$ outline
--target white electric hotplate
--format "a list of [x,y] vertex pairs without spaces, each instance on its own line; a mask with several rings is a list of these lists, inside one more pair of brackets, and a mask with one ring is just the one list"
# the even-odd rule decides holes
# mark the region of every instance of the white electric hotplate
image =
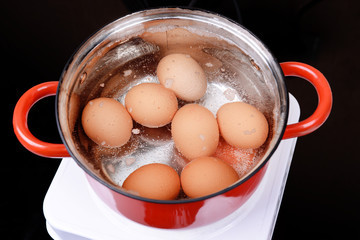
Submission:
[[[161,229],[149,227],[134,222],[115,212],[101,201],[89,186],[82,169],[70,158],[63,159],[44,199],[43,209],[46,220],[46,226],[49,234],[53,239],[78,240],[88,239],[111,240],[119,239],[160,240],[170,239],[175,240],[203,240],[210,239],[214,240],[239,239],[256,240],[271,239],[281,202],[297,138],[282,140],[269,162],[268,168],[258,188],[247,202],[237,210],[225,218],[209,225],[195,228],[171,229]],[[290,94],[289,124],[299,121],[300,109],[295,98]]]

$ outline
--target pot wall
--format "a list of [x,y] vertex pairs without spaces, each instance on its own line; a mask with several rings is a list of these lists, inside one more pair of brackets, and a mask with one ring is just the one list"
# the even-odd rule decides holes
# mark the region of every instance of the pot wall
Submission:
[[116,192],[106,187],[88,175],[86,175],[90,185],[99,198],[114,211],[138,223],[152,227],[163,228],[172,228],[170,229],[189,227],[197,227],[209,224],[217,221],[231,214],[244,204],[251,196],[257,188],[266,171],[268,163],[255,174],[240,185],[230,191],[226,191],[222,194],[207,198],[203,200],[187,201],[181,200],[170,203],[159,203],[152,201],[146,201],[133,198]]

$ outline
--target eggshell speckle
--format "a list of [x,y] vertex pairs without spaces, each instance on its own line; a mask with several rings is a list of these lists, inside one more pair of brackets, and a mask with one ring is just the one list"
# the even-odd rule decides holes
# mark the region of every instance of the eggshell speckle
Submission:
[[180,190],[180,179],[177,173],[174,169],[167,165],[158,163],[151,164],[145,165],[136,170],[130,174],[124,182],[122,187],[127,190],[138,194],[142,197],[153,199],[162,200],[171,200],[175,199],[178,195]]
[[215,193],[223,189],[228,187],[237,181],[239,177],[235,170],[229,165],[217,158],[213,157],[201,157],[193,160],[185,166],[182,172],[180,177],[183,190],[187,196],[191,198],[195,198],[204,196]]
[[220,132],[225,141],[231,145],[236,147],[243,148],[257,148],[261,146],[266,141],[268,134],[268,123],[264,115],[257,109],[253,106],[249,104],[241,102],[234,102],[225,104],[218,110],[217,115],[217,119],[219,126]]
[[203,70],[199,64],[189,55],[185,54],[179,54],[177,53],[168,55],[161,59],[157,67],[157,75],[159,80],[161,84],[175,92],[176,96],[181,99],[187,101],[194,101],[199,99],[204,96],[207,88],[207,82],[205,74]]
[[171,129],[172,137],[176,147],[186,158],[190,160],[199,157],[212,155],[216,150],[219,140],[219,131],[216,119],[210,111],[204,107],[197,104],[187,104],[178,110],[173,119]]
[[230,165],[238,174],[240,178],[250,171],[254,167],[254,163],[256,163],[255,156],[256,158],[256,152],[252,149],[245,149],[232,146],[226,142],[223,138],[220,138],[219,144],[213,156],[218,158]]
[[142,83],[130,89],[125,98],[125,105],[132,118],[137,122],[144,126],[154,128],[160,127],[170,123],[174,115],[178,108],[178,104],[176,96],[171,90],[167,89],[160,84],[154,83]]
[[119,147],[127,143],[131,136],[131,132],[133,125],[132,119],[124,107],[121,103],[113,99],[109,98],[97,98],[89,101],[83,110],[82,115],[82,125],[85,132],[88,137],[96,143],[102,146],[107,147]]

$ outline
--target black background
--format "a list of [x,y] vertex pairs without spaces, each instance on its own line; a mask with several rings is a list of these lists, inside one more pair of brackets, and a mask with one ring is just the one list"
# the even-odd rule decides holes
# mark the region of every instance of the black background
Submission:
[[[193,6],[216,12],[240,22],[257,36],[268,46],[279,61],[298,61],[307,63],[319,69],[327,78],[333,90],[334,103],[332,112],[327,122],[315,132],[298,140],[274,233],[272,239],[315,239],[360,238],[358,227],[359,222],[360,162],[358,151],[360,143],[359,137],[360,83],[359,55],[360,51],[360,3],[355,0],[330,0],[296,1],[278,0],[266,1],[248,0],[236,2],[232,0],[214,1],[197,0],[192,2]],[[60,162],[60,159],[49,159],[36,156],[22,147],[15,137],[12,126],[12,112],[17,101],[26,90],[39,83],[58,80],[65,65],[72,54],[90,35],[103,26],[128,13],[150,7],[170,5],[187,5],[192,1],[116,1],[109,0],[89,1],[59,0],[51,1],[39,0],[37,1],[7,1],[1,4],[0,12],[1,68],[2,109],[5,113],[3,128],[4,132],[1,170],[1,238],[10,239],[50,239],[45,227],[45,220],[42,210],[43,199]],[[56,126],[54,110],[54,97],[49,97],[37,103],[29,114],[29,127],[35,136],[45,141],[60,142]],[[287,88],[299,101],[302,113],[301,119],[308,117],[315,109],[317,102],[316,94],[310,84],[305,81],[294,78],[286,79]]]

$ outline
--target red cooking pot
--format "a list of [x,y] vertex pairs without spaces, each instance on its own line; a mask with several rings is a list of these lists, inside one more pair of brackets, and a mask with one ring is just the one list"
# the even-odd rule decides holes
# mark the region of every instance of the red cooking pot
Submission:
[[[325,77],[317,70],[306,64],[294,62],[286,62],[279,65],[266,47],[256,37],[243,27],[227,19],[215,14],[202,11],[176,8],[163,8],[139,12],[129,15],[110,23],[87,40],[73,56],[64,70],[59,82],[47,82],[36,86],[27,91],[19,100],[14,110],[13,123],[15,133],[21,143],[29,150],[41,156],[58,158],[71,156],[85,172],[90,185],[99,198],[115,211],[139,223],[153,227],[170,228],[196,227],[214,222],[227,216],[247,201],[259,184],[266,170],[266,164],[282,139],[293,138],[311,133],[323,124],[330,113],[332,102],[331,89]],[[84,134],[79,118],[86,103],[96,97],[111,97],[123,103],[125,95],[130,88],[142,82],[157,82],[156,73],[156,65],[162,57],[173,52],[189,54],[202,66],[207,76],[208,84],[207,92],[204,97],[196,102],[215,113],[222,104],[233,101],[245,101],[257,107],[268,119],[270,131],[266,143],[258,150],[256,160],[251,168],[236,183],[221,191],[201,198],[190,199],[185,197],[170,201],[147,199],[122,189],[121,184],[129,173],[142,165],[154,162],[160,162],[170,165],[180,173],[186,161],[174,148],[168,126],[157,129],[148,129],[138,126],[140,134],[133,134],[129,143],[120,148],[108,149],[102,148],[94,143]],[[288,107],[288,94],[284,81],[284,76],[297,76],[312,83],[318,93],[318,105],[314,113],[307,119],[295,124],[287,125]],[[42,98],[56,94],[56,119],[63,144],[52,144],[41,141],[32,135],[27,126],[27,115],[32,105]],[[125,163],[128,158],[142,158],[140,165]]]

